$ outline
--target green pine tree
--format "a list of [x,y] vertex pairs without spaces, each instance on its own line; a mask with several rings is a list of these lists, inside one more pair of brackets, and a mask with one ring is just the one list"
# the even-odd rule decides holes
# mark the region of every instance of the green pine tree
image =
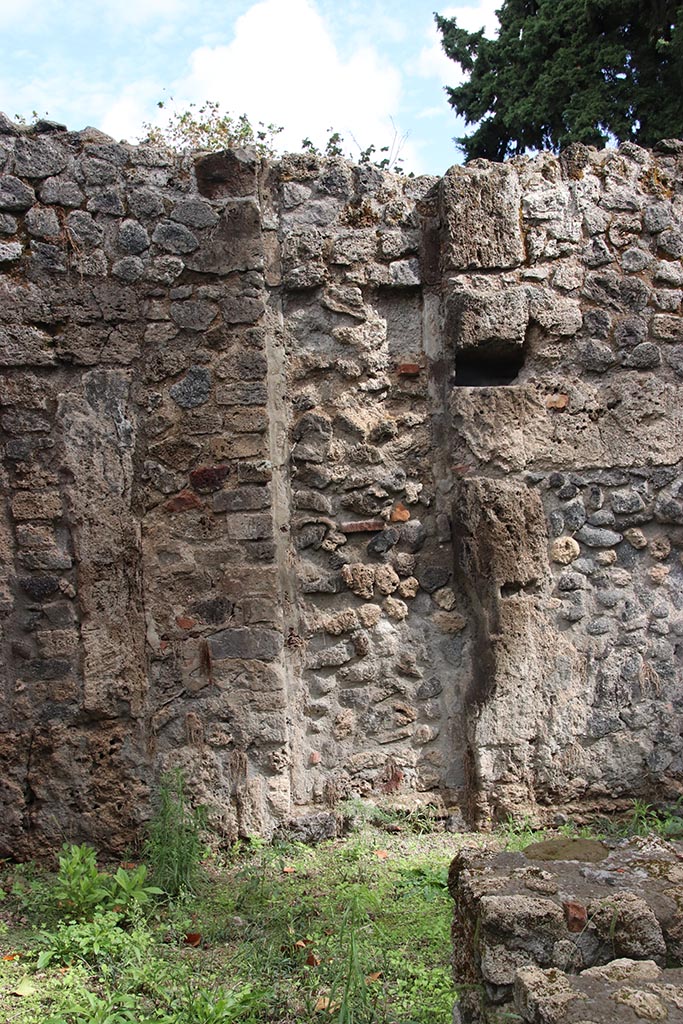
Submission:
[[648,147],[662,138],[683,137],[683,4],[678,0],[503,0],[497,14],[501,26],[497,39],[487,39],[482,31],[471,33],[457,26],[456,19],[435,15],[445,52],[470,76],[462,85],[446,89],[452,106],[476,131],[457,140],[468,160],[479,156],[498,161],[531,149],[560,149],[575,141],[603,147],[611,136],[621,142],[629,140]]

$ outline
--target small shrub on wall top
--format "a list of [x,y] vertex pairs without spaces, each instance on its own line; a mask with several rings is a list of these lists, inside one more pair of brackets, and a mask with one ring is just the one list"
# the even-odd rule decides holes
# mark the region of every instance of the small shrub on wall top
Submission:
[[[272,123],[258,122],[256,128],[245,113],[235,116],[221,111],[218,101],[205,100],[200,106],[192,102],[183,110],[173,109],[165,125],[154,125],[150,122],[142,122],[146,137],[143,141],[181,151],[217,151],[248,146],[254,147],[261,157],[275,156],[275,140],[285,129]],[[395,127],[391,144],[378,148],[373,144],[363,148],[352,135],[353,146],[348,146],[342,134],[331,127],[327,129],[327,141],[322,151],[307,137],[301,141],[301,151],[315,155],[329,157],[347,157],[361,164],[371,164],[380,169],[402,174],[403,158],[400,154],[407,137]],[[162,100],[157,105],[160,109],[167,110],[167,102]]]
[[[184,111],[174,110],[165,126],[154,126],[148,122],[142,123],[147,135],[147,141],[157,145],[163,145],[178,150],[208,150],[215,151],[235,147],[254,146],[262,157],[272,155],[274,139],[284,129],[273,124],[264,125],[261,121],[255,129],[245,113],[236,117],[221,111],[219,102],[207,100],[199,106],[191,102]],[[157,104],[160,109],[167,107],[165,101],[161,101]]]

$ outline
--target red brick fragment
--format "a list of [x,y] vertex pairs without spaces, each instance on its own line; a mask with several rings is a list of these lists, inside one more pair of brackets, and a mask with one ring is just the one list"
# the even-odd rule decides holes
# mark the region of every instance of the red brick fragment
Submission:
[[224,464],[213,466],[201,466],[189,473],[189,477],[192,487],[197,491],[201,493],[210,493],[220,489],[229,473],[229,466]]
[[164,506],[165,511],[170,512],[179,512],[202,507],[202,502],[196,494],[186,489],[181,491],[166,502]]
[[403,376],[414,377],[419,375],[422,368],[419,364],[413,363],[403,363],[398,365],[398,373]]
[[410,512],[402,502],[397,502],[390,514],[390,518],[391,522],[405,522],[409,520],[411,516]]
[[345,533],[376,532],[383,530],[386,524],[383,519],[369,519],[365,520],[353,521],[340,524],[340,530]]
[[197,620],[191,617],[182,615],[176,617],[175,621],[177,626],[181,629],[186,630],[193,628],[196,624]]
[[568,931],[574,933],[578,933],[583,931],[587,924],[587,908],[583,905],[574,901],[565,901],[563,907]]

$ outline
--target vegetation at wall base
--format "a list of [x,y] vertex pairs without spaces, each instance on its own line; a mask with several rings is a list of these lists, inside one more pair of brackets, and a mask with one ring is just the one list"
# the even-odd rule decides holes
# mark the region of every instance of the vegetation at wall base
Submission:
[[494,834],[506,851],[520,851],[532,843],[559,835],[569,838],[579,838],[603,840],[615,840],[654,835],[666,840],[683,840],[683,797],[675,802],[667,805],[656,805],[643,800],[635,800],[629,810],[611,816],[599,815],[587,823],[581,824],[569,821],[559,826],[556,830],[540,829],[527,817],[517,818],[510,815],[496,827]]
[[202,835],[206,825],[206,813],[203,807],[192,808],[186,794],[185,781],[181,771],[166,773],[161,779],[155,812],[149,824],[143,855],[150,867],[153,880],[169,897],[176,897],[180,894],[194,889],[200,875],[200,867],[205,851]]
[[[5,865],[0,882],[6,896],[0,904],[0,918],[6,922],[0,941],[0,1018],[23,1024],[214,1024],[300,1021],[318,1024],[448,1024],[456,997],[449,964],[449,934],[452,905],[445,888],[447,867],[458,841],[432,823],[431,831],[413,831],[408,817],[396,816],[399,831],[387,831],[391,815],[380,826],[365,823],[343,840],[330,840],[315,848],[292,842],[242,841],[225,854],[208,857],[192,891],[184,890],[171,899],[156,894],[127,916],[109,902],[109,888],[118,871],[99,868],[89,847],[65,847],[56,877],[33,867]],[[70,901],[74,892],[85,892],[79,918],[60,901],[66,887]],[[99,885],[102,903],[94,905],[90,896]],[[92,884],[73,882],[83,873]]]
[[475,131],[456,140],[468,159],[481,157],[498,161],[533,149],[560,149],[576,142],[603,148],[611,138],[650,147],[663,138],[683,137],[683,4],[678,0],[653,0],[644,4],[638,0],[503,0],[497,13],[501,27],[496,39],[487,39],[482,31],[471,33],[458,26],[456,19],[435,15],[445,53],[459,65],[467,80],[447,91],[451,105]]
[[[98,865],[94,850],[87,846],[64,845],[56,875],[33,866],[4,864],[0,873],[0,1019],[17,1024],[289,1024],[449,1024],[457,995],[450,969],[450,928],[453,906],[447,891],[448,865],[460,845],[480,842],[518,850],[533,841],[559,834],[535,830],[531,822],[507,820],[492,837],[446,833],[437,819],[380,809],[355,800],[344,809],[357,824],[349,836],[312,847],[293,841],[242,840],[223,854],[209,854],[194,877],[194,892],[184,887],[172,898],[147,884],[147,865],[125,864],[107,869]],[[680,808],[638,802],[618,821],[601,820],[590,826],[563,825],[561,835],[612,838],[655,833],[668,837],[682,834]],[[171,776],[165,783],[168,797],[181,786],[183,815],[190,814],[181,776]]]

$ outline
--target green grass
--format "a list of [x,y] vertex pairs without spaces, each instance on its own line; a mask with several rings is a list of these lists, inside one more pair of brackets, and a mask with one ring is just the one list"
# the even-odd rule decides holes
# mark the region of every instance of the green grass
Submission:
[[496,827],[493,834],[506,851],[521,851],[534,842],[560,835],[570,838],[601,839],[618,839],[656,835],[664,839],[683,839],[683,798],[679,798],[675,804],[659,807],[636,799],[629,810],[610,817],[603,815],[595,817],[587,824],[580,825],[570,822],[555,830],[537,828],[529,818],[518,819],[510,815]]
[[[442,1024],[450,1024],[456,994],[450,970],[452,904],[446,889],[448,864],[463,841],[520,850],[533,841],[558,834],[534,829],[530,821],[506,821],[489,838],[446,834],[426,812],[383,812],[357,803],[348,809],[357,826],[348,837],[312,847],[292,842],[245,841],[198,864],[199,851],[207,853],[197,819],[187,813],[177,788],[165,810],[169,850],[160,829],[145,848],[152,882],[160,881],[172,848],[180,851],[184,874],[169,872],[165,895],[148,882],[146,869],[130,864],[103,869],[89,847],[64,847],[56,876],[33,865],[0,865],[0,1020],[9,1024]],[[603,818],[589,826],[564,825],[559,834],[592,837],[656,834],[680,835],[679,807],[663,810],[637,802],[628,814],[612,821]]]
[[[7,921],[0,942],[0,958],[0,1020],[13,1024],[242,1024],[302,1022],[312,1024],[449,1024],[456,996],[449,966],[452,905],[445,888],[447,867],[457,847],[458,838],[409,820],[397,833],[367,822],[345,839],[326,842],[315,848],[292,843],[241,843],[223,857],[215,856],[195,879],[195,891],[142,906],[126,917],[105,906],[92,910],[89,889],[86,909],[78,920],[68,914],[56,920],[54,893],[64,891],[63,881],[32,868],[5,866],[0,881],[6,897],[0,904],[0,917]],[[96,876],[104,891],[115,870]]]

